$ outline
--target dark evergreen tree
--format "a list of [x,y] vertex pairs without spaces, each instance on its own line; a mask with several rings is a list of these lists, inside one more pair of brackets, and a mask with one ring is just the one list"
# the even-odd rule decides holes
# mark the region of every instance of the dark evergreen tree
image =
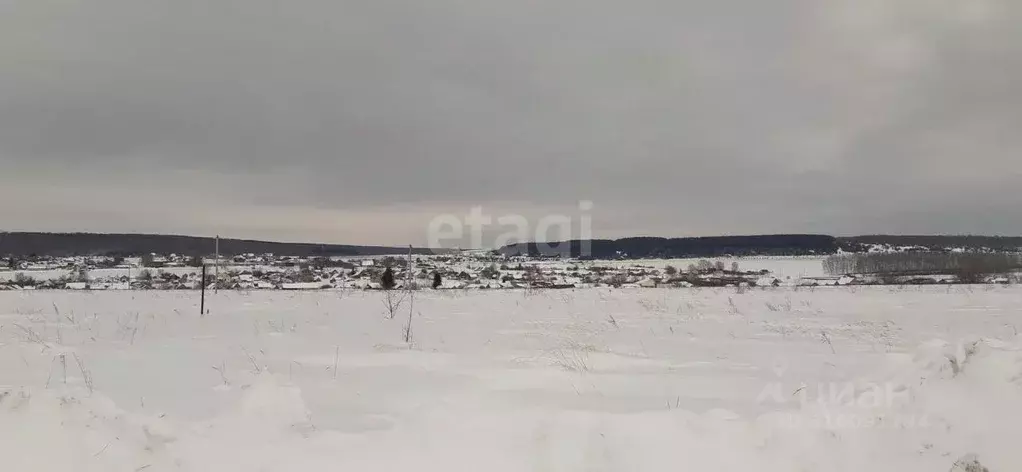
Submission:
[[395,284],[394,275],[392,269],[388,266],[383,273],[381,279],[381,285],[383,289],[388,290],[394,288]]
[[432,286],[433,289],[438,289],[442,284],[442,280],[441,276],[439,272],[435,272],[434,275]]

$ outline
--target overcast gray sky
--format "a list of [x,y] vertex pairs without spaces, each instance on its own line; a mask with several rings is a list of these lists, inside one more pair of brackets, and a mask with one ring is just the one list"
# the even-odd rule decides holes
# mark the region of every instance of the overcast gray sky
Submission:
[[0,230],[156,232],[283,240],[386,244],[424,244],[429,220],[444,213],[464,214],[477,204],[494,216],[515,212],[533,218],[556,212],[571,215],[579,199],[593,200],[593,236],[751,234],[777,232],[1022,234],[1022,2],[1015,0],[259,0],[0,0]]

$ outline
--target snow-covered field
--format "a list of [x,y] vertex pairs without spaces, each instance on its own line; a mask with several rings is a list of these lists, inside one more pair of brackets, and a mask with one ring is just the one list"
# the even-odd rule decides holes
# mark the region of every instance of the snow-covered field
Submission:
[[1022,288],[1015,286],[957,286],[949,287],[854,287],[806,289],[595,289],[528,292],[519,290],[421,291],[412,303],[411,346],[403,341],[409,302],[388,319],[381,291],[223,292],[207,297],[208,316],[198,316],[198,292],[105,292],[25,291],[0,292],[0,470],[8,471],[481,471],[948,471],[961,456],[972,453],[992,472],[1022,471],[1022,454],[1016,444],[1022,433],[1022,339]]

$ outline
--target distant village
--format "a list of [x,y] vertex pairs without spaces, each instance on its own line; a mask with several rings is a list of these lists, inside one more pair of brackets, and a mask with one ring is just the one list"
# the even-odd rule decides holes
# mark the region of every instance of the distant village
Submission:
[[[83,290],[194,290],[202,288],[229,290],[382,290],[381,278],[386,268],[390,268],[395,280],[395,289],[444,289],[563,289],[606,286],[618,287],[759,286],[806,284],[805,280],[784,280],[771,276],[768,271],[740,271],[736,264],[727,268],[722,262],[701,260],[684,267],[642,265],[642,260],[622,266],[609,263],[499,255],[486,250],[441,255],[414,255],[409,268],[408,255],[367,257],[299,257],[268,254],[246,254],[220,258],[149,254],[141,257],[35,257],[22,260],[8,259],[5,270],[0,273],[0,289],[17,290],[60,289]],[[823,281],[834,285],[840,280]]]

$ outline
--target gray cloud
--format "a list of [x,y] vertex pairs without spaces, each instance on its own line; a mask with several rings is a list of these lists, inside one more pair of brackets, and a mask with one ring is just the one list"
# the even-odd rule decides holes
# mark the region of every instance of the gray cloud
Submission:
[[380,244],[423,243],[430,217],[481,205],[494,215],[515,212],[535,218],[551,212],[570,212],[578,199],[594,200],[594,234],[599,237],[814,231],[845,234],[879,232],[1022,233],[1022,197],[1019,193],[1022,107],[1022,9],[1013,0],[814,0],[634,1],[300,0],[140,0],[0,0],[0,218],[5,229],[147,231]]

